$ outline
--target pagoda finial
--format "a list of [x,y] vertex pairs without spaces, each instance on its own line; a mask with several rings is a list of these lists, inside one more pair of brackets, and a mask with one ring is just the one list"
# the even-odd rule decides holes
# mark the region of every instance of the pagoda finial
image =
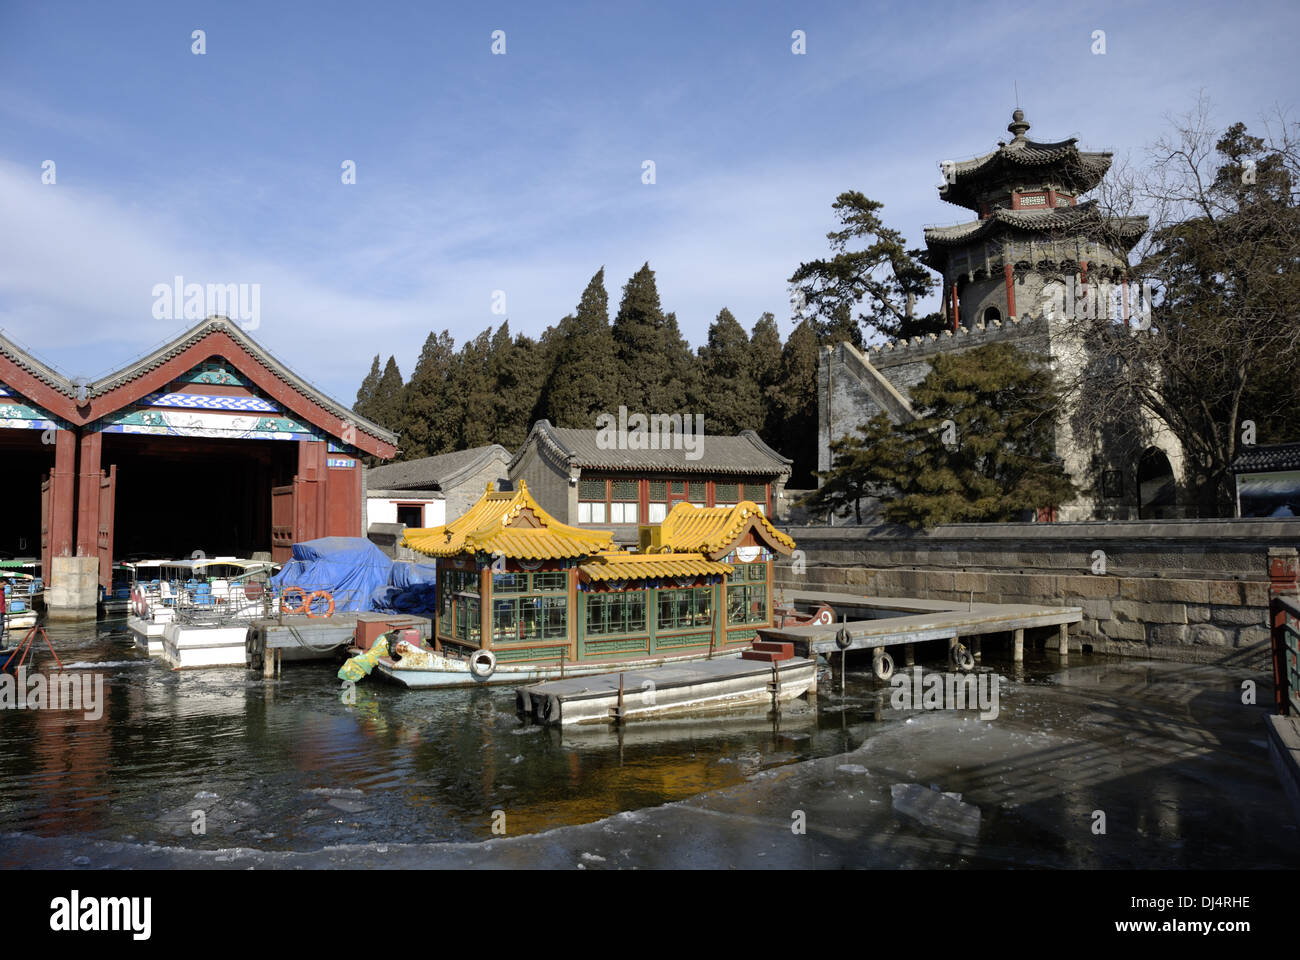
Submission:
[[1024,112],[1018,108],[1013,112],[1012,121],[1006,129],[1013,134],[1016,140],[1024,140],[1026,132],[1030,129],[1030,124],[1024,120]]

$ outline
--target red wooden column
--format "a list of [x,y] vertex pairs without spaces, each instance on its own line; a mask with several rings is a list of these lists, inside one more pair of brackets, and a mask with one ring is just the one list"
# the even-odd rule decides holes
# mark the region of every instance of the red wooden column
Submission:
[[1276,711],[1284,716],[1288,709],[1286,631],[1287,609],[1279,602],[1284,596],[1295,600],[1300,589],[1300,562],[1295,547],[1269,547],[1268,555],[1271,648]]
[[1008,312],[1008,319],[1014,319],[1016,315],[1013,264],[1007,263],[1004,266],[1004,273]]
[[954,281],[951,292],[952,316],[952,330],[955,334],[959,327],[959,304],[957,283]]
[[302,542],[326,535],[326,518],[327,514],[325,464],[326,443],[322,441],[299,441],[298,448],[299,457],[298,468],[294,483],[295,489],[295,510],[293,542]]
[[82,435],[80,442],[80,462],[77,485],[77,517],[76,556],[96,556],[99,519],[100,491],[102,451],[102,432],[90,431]]
[[[44,567],[49,568],[48,557],[72,557],[74,544],[74,524],[76,504],[76,438],[70,430],[58,429],[55,433],[55,462],[52,474],[48,552]],[[96,497],[99,488],[96,484]]]

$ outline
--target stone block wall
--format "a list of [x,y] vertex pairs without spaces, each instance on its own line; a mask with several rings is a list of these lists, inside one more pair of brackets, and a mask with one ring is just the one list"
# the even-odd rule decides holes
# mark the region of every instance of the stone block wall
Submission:
[[1090,647],[1094,652],[1193,661],[1243,661],[1260,666],[1268,658],[1268,548],[1295,546],[1300,539],[1300,520],[1210,520],[1092,523],[951,525],[920,533],[884,527],[787,527],[798,547],[804,572],[797,574],[789,558],[776,566],[776,588],[792,598],[800,591],[832,591],[865,595],[1079,606],[1085,619],[1071,630],[1073,648]]

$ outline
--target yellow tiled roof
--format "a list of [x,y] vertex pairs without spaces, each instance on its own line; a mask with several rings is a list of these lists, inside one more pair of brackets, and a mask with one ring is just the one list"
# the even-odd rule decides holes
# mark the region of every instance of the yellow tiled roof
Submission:
[[686,502],[678,503],[662,522],[658,541],[659,549],[676,552],[694,552],[714,556],[725,554],[749,528],[772,549],[783,554],[789,554],[795,547],[794,539],[775,528],[753,501],[743,501],[731,507],[700,508]]
[[613,549],[612,534],[607,531],[581,529],[560,523],[540,507],[528,492],[526,483],[520,479],[519,490],[496,492],[490,482],[483,497],[464,514],[444,526],[408,530],[400,544],[428,556],[447,557],[473,553],[500,554],[509,559],[540,560],[585,557]]
[[733,569],[730,565],[706,559],[698,553],[683,553],[643,554],[624,552],[611,552],[603,554],[580,566],[580,570],[589,580],[600,581],[678,577],[692,577],[730,574]]

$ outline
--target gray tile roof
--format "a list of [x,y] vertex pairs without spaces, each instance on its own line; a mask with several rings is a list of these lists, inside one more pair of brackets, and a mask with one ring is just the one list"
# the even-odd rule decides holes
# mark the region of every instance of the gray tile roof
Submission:
[[928,246],[940,246],[969,243],[1008,228],[1019,231],[1038,232],[1103,225],[1120,240],[1135,242],[1147,229],[1148,220],[1146,216],[1116,217],[1103,220],[1095,202],[1087,202],[1073,207],[1061,207],[1053,209],[1012,210],[1000,207],[993,210],[988,218],[950,226],[926,227],[923,233]]
[[1262,445],[1246,447],[1233,461],[1232,468],[1233,473],[1253,473],[1300,470],[1300,442],[1280,444]]
[[476,473],[491,460],[496,459],[501,465],[502,477],[506,474],[506,465],[510,458],[510,452],[498,444],[493,444],[409,461],[387,464],[370,469],[367,475],[367,487],[372,490],[447,490]]
[[524,450],[533,444],[543,445],[574,467],[615,470],[743,475],[772,477],[790,473],[792,460],[784,457],[764,443],[754,431],[748,430],[734,436],[706,435],[701,438],[698,459],[687,459],[687,449],[634,450],[628,449],[604,449],[598,445],[596,429],[557,428],[545,419],[535,423],[524,445],[511,461],[511,468],[522,457]]
[[1112,162],[1112,153],[1079,151],[1076,137],[1049,143],[1022,139],[1000,144],[996,150],[970,160],[955,162],[951,169],[951,180],[939,188],[941,199],[973,209],[977,208],[976,195],[985,184],[996,183],[1005,177],[1035,174],[1056,180],[1082,194],[1092,189],[1104,178]]

